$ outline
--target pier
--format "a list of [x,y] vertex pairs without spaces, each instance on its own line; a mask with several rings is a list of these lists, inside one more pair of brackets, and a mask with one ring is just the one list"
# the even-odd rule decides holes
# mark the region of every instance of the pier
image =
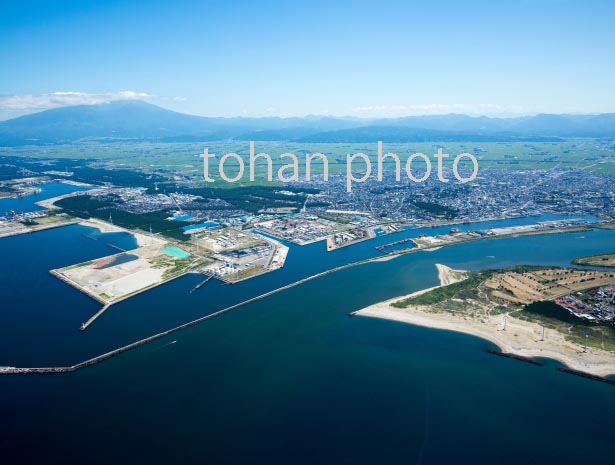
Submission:
[[271,291],[215,312],[154,335],[148,337],[87,360],[72,366],[62,367],[40,367],[32,368],[0,367],[0,374],[21,374],[62,373],[71,372],[103,361],[127,351],[138,347],[173,333],[213,318],[245,305],[264,298],[298,284],[293,282],[293,284]]
[[81,325],[80,330],[83,331],[90,325],[100,316],[112,305],[110,304],[104,304],[104,306],[96,313],[91,317],[86,322]]
[[[378,260],[379,257],[364,260],[340,266],[336,268],[319,273],[281,287],[233,305],[162,332],[153,335],[74,365],[65,367],[37,367],[33,368],[5,367],[0,367],[0,374],[32,374],[55,373],[63,373],[72,372],[103,361],[127,351],[148,343],[168,335],[198,324],[202,322],[216,317],[246,305],[307,282],[332,273],[363,264]],[[110,305],[108,305],[88,320],[87,325],[91,324],[94,320],[100,316]],[[81,329],[87,328],[84,323]]]
[[[190,271],[182,272],[161,282],[143,288],[136,292],[132,293],[110,302],[103,300],[98,296],[54,271],[50,272],[68,284],[85,293],[105,306],[85,323],[81,325],[81,330],[85,330],[90,325],[108,309],[110,305],[114,304],[160,285],[184,275]],[[509,237],[509,235],[500,235],[496,236],[474,238],[457,242],[429,245],[417,244],[413,238],[405,238],[386,245],[386,247],[407,242],[411,242],[416,246],[386,252],[386,258],[394,258],[398,256],[425,250],[436,249],[444,246],[453,245],[459,243],[502,238]],[[369,263],[381,261],[383,257],[377,256],[346,264],[317,274],[303,279],[291,285],[297,285],[310,280],[351,267]],[[226,284],[233,284],[240,281],[231,281],[226,277],[219,275],[215,275],[215,278]],[[106,244],[122,252],[125,250],[112,244]],[[199,289],[206,282],[204,282],[190,291],[192,293]],[[532,231],[531,234],[544,234],[544,231]],[[565,229],[557,232],[568,232]],[[253,276],[249,276],[242,279],[248,279]],[[556,232],[551,229],[550,233]]]
[[[369,263],[383,261],[383,256],[369,258],[339,266],[310,276],[239,303],[165,331],[127,345],[72,366],[68,367],[19,368],[15,367],[0,367],[0,374],[39,373],[58,373],[74,371],[78,369],[98,363],[121,353],[183,329],[189,327],[218,316],[240,307],[307,282],[349,268]],[[441,247],[443,245],[435,245],[430,247],[419,247],[393,251],[388,254],[391,259],[397,256]],[[511,354],[488,350],[492,354],[522,361],[539,366],[544,364],[535,360]],[[88,321],[88,325],[101,315],[108,307],[98,312]],[[594,379],[592,374],[577,375]],[[606,382],[611,383],[607,378],[596,377]],[[496,239],[508,236],[495,236],[488,239]],[[74,286],[71,282],[58,276],[66,282]],[[172,278],[174,279],[184,274],[183,273]],[[142,292],[154,286],[138,291]],[[566,229],[556,232],[567,232]],[[545,233],[541,231],[533,234]],[[569,370],[568,373],[577,374]],[[130,295],[125,298],[133,297]],[[560,369],[563,371],[568,369]]]
[[[112,306],[118,303],[133,297],[141,293],[171,281],[185,275],[190,272],[182,272],[164,280],[163,282],[153,284],[121,297],[111,302],[108,302],[102,299],[97,295],[91,292],[63,276],[55,270],[51,270],[50,273],[53,274],[68,284],[81,291],[103,305],[103,307],[84,323],[81,325],[80,330],[83,331],[87,329],[90,325]],[[200,285],[199,287],[205,284],[203,281]]]
[[196,285],[190,292],[191,293],[192,293],[198,290],[210,281],[214,276],[212,275],[208,275],[205,279]]
[[409,242],[411,242],[416,245],[413,238],[405,238],[400,240],[386,244],[381,245],[375,247],[376,250],[381,251],[387,248],[397,245]]

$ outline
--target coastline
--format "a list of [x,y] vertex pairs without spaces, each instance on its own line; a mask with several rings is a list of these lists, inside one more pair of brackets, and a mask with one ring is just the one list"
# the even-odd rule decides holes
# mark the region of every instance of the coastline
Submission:
[[495,344],[503,352],[530,358],[547,358],[557,360],[569,368],[599,376],[615,375],[615,355],[603,350],[590,347],[584,353],[582,347],[565,339],[561,333],[551,329],[546,329],[544,342],[540,340],[542,328],[539,324],[521,320],[508,316],[506,330],[503,330],[503,315],[490,316],[483,320],[472,319],[467,316],[458,316],[448,312],[437,312],[429,311],[427,306],[411,306],[404,309],[390,306],[393,302],[422,294],[438,287],[458,281],[452,274],[452,269],[437,263],[440,285],[375,304],[354,312],[353,315],[385,319],[436,329],[458,332],[481,338]]
[[91,218],[79,222],[80,225],[97,229],[102,233],[117,232],[121,232],[129,234],[133,236],[137,242],[138,247],[144,247],[156,243],[161,245],[169,242],[158,237],[147,235],[133,230],[129,230],[95,218]]

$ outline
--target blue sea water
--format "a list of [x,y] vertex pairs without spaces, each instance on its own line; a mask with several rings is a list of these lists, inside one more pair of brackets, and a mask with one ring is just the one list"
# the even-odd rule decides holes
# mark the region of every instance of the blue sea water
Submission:
[[76,186],[58,182],[54,182],[52,183],[40,185],[41,191],[40,193],[13,199],[12,198],[0,199],[0,215],[2,215],[13,210],[18,213],[30,212],[43,210],[45,208],[36,205],[36,202],[47,199],[66,194],[87,189],[86,187]]
[[[543,368],[487,354],[490,343],[470,336],[380,320],[347,316],[348,312],[382,300],[437,284],[436,262],[467,270],[525,264],[567,265],[574,256],[613,251],[615,231],[597,230],[589,232],[514,238],[468,243],[354,267],[313,280],[75,373],[63,375],[0,376],[0,408],[6,416],[0,431],[0,457],[12,458],[12,463],[176,463],[356,464],[457,463],[487,464],[611,462],[612,431],[615,426],[615,388],[558,372],[550,360]],[[424,232],[431,234],[448,231],[449,227],[409,230],[327,253],[323,243],[291,248],[286,266],[281,270],[231,286],[213,280],[195,293],[188,292],[203,278],[189,275],[114,306],[86,331],[79,331],[79,324],[97,311],[100,305],[48,274],[49,269],[114,253],[107,243],[129,248],[136,245],[130,235],[104,234],[77,225],[0,240],[1,272],[0,365],[24,366],[73,363],[340,264],[380,254],[373,247]],[[544,217],[459,226],[474,229],[549,220]]]

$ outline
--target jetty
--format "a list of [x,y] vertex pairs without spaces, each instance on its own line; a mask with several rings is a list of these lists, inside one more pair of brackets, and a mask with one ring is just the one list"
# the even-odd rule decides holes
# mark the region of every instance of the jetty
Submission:
[[212,275],[208,275],[205,279],[196,285],[190,292],[191,293],[192,293],[198,290],[210,281],[214,276]]
[[588,379],[608,384],[615,385],[615,380],[600,376],[573,369],[558,367],[558,371],[570,374]]
[[[365,259],[336,267],[310,276],[220,310],[159,333],[153,335],[77,364],[66,367],[44,367],[34,368],[0,367],[0,374],[43,373],[58,373],[74,371],[97,363],[170,334],[200,323],[261,299],[324,276],[353,267],[373,262],[378,262],[384,259],[380,256]],[[418,247],[392,251],[387,255],[391,258],[406,254],[418,252],[424,250],[435,249],[445,245],[454,245],[452,244],[438,244],[438,245]],[[490,350],[489,353],[526,362],[535,365],[542,365],[542,363],[535,360],[506,353]],[[593,379],[593,375],[566,369],[559,369],[566,372]],[[83,325],[83,329],[102,314],[108,307],[102,309]],[[501,235],[493,237],[477,239],[472,240],[497,239],[511,236]],[[610,384],[615,384],[606,378],[596,377]],[[568,232],[577,228],[570,228],[556,232]],[[138,292],[141,292],[156,286],[153,285]],[[546,232],[540,231],[532,234],[543,234]],[[64,281],[74,286],[68,279]],[[223,282],[224,278],[215,276]],[[587,228],[595,225],[588,225]],[[124,298],[133,296],[129,295]]]
[[[333,269],[327,270],[275,289],[212,313],[159,333],[121,347],[71,366],[61,367],[0,367],[0,374],[27,374],[62,373],[72,372],[82,368],[96,364],[127,351],[138,347],[173,333],[198,324],[202,322],[216,317],[246,305],[307,282],[338,271],[374,261],[374,257],[360,261],[340,266]],[[88,326],[105,311],[110,305],[96,313],[87,323]],[[85,322],[82,326],[82,330],[87,328]]]
[[375,247],[376,250],[381,251],[387,248],[392,247],[396,245],[403,244],[409,242],[411,242],[416,245],[413,238],[405,238],[403,239],[389,243],[378,246]]
[[112,305],[110,304],[104,304],[102,308],[89,319],[84,323],[81,325],[80,330],[83,331],[89,326],[100,316]]
[[543,363],[531,358],[522,356],[512,353],[504,352],[488,349],[487,352],[493,355],[499,356],[516,360],[538,366],[543,366]]

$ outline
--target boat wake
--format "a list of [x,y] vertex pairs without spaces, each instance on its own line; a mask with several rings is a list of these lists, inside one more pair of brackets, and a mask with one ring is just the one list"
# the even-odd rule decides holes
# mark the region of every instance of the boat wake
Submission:
[[159,347],[152,349],[152,351],[156,351],[164,348],[171,345],[176,343],[177,341],[178,340],[173,340],[175,341],[172,341]]

